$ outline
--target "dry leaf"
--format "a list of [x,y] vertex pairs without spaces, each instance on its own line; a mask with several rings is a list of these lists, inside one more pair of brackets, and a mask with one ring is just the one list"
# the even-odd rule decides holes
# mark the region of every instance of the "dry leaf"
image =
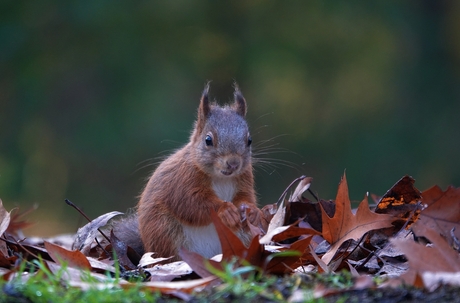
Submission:
[[284,225],[285,219],[286,207],[284,201],[282,201],[275,214],[270,221],[267,231],[267,234],[272,233],[273,230]]
[[209,271],[208,266],[212,266],[217,269],[223,269],[219,262],[209,260],[197,253],[183,249],[182,248],[179,252],[180,257],[191,267],[196,274],[203,278],[213,276],[213,274]]
[[[88,272],[84,273],[80,269],[68,267],[63,271],[61,265],[48,261],[44,261],[47,267],[53,274],[57,274],[61,275],[61,279],[68,282],[73,281],[82,281],[82,276],[86,281],[88,278]],[[98,273],[90,272],[89,275],[96,280],[100,282],[105,282],[111,279],[107,275]]]
[[259,240],[260,244],[271,244],[271,242],[279,242],[304,235],[315,235],[320,234],[315,229],[306,228],[298,227],[296,223],[288,226],[281,226],[276,228],[269,233],[268,233],[263,237]]
[[[199,291],[208,285],[217,280],[216,276],[198,279],[185,281],[161,282],[163,281],[147,282],[141,284],[141,289],[148,289],[152,291],[159,291],[165,294],[171,294],[177,291],[186,293],[190,293]],[[132,283],[123,283],[121,286],[124,288],[139,287],[139,285]]]
[[402,223],[399,227],[401,227],[407,221],[409,221],[405,228],[409,228],[413,223],[417,221],[421,211],[421,207],[420,203],[421,199],[421,194],[419,190],[414,187],[415,180],[411,177],[406,175],[400,179],[397,183],[390,188],[380,200],[376,206],[375,213],[384,214],[390,214],[401,219]]
[[235,256],[239,257],[243,257],[244,251],[248,250],[243,243],[227,226],[223,224],[215,211],[211,211],[211,217],[214,224],[221,244],[222,250],[223,260],[229,261]]
[[[0,236],[2,236],[10,225],[10,217],[11,219],[10,213],[6,211],[6,210],[3,206],[2,200],[0,198]],[[7,250],[6,243],[2,241],[0,241],[0,255],[4,256],[8,256],[8,252]],[[2,264],[5,262],[1,262]]]
[[423,225],[435,229],[445,237],[452,246],[452,238],[450,235],[452,228],[455,228],[454,235],[458,238],[460,238],[460,188],[449,187],[444,193],[438,186],[435,186],[422,193],[423,201],[427,206],[422,212],[419,220],[415,225]]
[[45,241],[44,244],[47,251],[53,260],[55,262],[62,265],[62,262],[66,263],[70,267],[90,270],[92,266],[84,254],[77,250],[75,251],[70,251],[51,243]]
[[301,201],[303,193],[309,189],[313,178],[309,177],[306,177],[301,180],[292,194],[288,200],[291,202],[297,201]]
[[143,269],[151,274],[150,281],[171,281],[178,278],[191,274],[193,271],[191,267],[186,262],[182,261],[178,261],[169,263],[157,265]]
[[96,242],[93,240],[101,234],[98,229],[106,225],[109,220],[118,215],[122,215],[123,213],[115,211],[107,213],[100,216],[90,222],[81,228],[78,229],[72,249],[77,249],[81,251],[87,256],[92,246]]
[[[86,257],[89,262],[90,262],[92,269],[93,270],[97,272],[108,272],[115,273],[116,271],[115,267],[111,264],[98,260],[92,257]],[[113,263],[113,261],[112,261],[109,263]]]
[[441,285],[449,285],[459,287],[460,285],[460,272],[453,272],[455,273],[447,272],[424,272],[422,275],[422,279],[425,286],[429,291],[433,291],[439,287]]
[[163,258],[164,257],[157,258],[153,258],[153,255],[156,253],[150,252],[149,253],[145,253],[141,258],[139,262],[138,266],[143,267],[151,266],[156,264],[161,263],[172,258],[173,257]]
[[[423,236],[433,243],[431,246],[422,245],[413,241],[408,241],[400,239],[391,239],[391,243],[403,252],[408,260],[409,264],[409,271],[402,276],[406,283],[417,286],[416,278],[417,276],[422,277],[423,272],[429,272],[433,273],[440,272],[460,272],[460,257],[459,253],[452,249],[443,237],[436,231],[421,224],[417,224],[412,228],[418,237]],[[430,285],[424,285],[428,287]]]
[[331,219],[323,210],[322,217],[322,235],[331,245],[330,249],[327,253],[323,255],[322,260],[328,264],[332,259],[339,248],[344,242],[350,239],[358,240],[366,233],[372,230],[391,227],[394,220],[392,216],[384,214],[377,214],[371,211],[368,206],[367,195],[360,204],[355,215],[352,213],[350,200],[349,200],[346,176],[344,175],[339,185],[337,196],[335,200],[336,204],[334,216]]
[[2,200],[0,198],[0,237],[6,231],[10,223],[10,213],[6,211],[6,210],[3,206]]

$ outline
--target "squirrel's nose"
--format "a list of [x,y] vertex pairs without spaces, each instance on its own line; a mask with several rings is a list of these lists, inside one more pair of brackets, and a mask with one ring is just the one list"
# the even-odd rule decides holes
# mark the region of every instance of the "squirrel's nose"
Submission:
[[235,171],[239,169],[240,163],[239,159],[235,158],[231,158],[226,161],[227,167],[228,170]]

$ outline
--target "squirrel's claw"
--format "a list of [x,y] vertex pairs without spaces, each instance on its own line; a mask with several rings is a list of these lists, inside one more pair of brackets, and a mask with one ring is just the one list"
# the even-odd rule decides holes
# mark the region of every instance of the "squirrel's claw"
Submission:
[[218,215],[222,222],[227,226],[233,231],[236,231],[240,229],[242,225],[241,224],[241,218],[240,213],[238,209],[234,204],[229,202],[225,202],[219,209],[218,211]]

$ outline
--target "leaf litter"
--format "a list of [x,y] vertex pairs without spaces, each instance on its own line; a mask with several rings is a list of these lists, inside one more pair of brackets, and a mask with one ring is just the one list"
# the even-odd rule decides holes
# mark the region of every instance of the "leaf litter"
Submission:
[[[312,179],[304,177],[296,179],[299,185],[287,199],[289,186],[278,202],[264,207],[262,211],[268,226],[267,230],[253,226],[246,219],[247,227],[254,236],[248,248],[213,212],[211,216],[222,246],[222,255],[207,259],[196,253],[182,249],[179,254],[183,261],[169,262],[170,258],[160,258],[153,252],[147,252],[142,256],[116,236],[116,230],[110,230],[110,236],[101,237],[100,230],[121,213],[113,212],[101,215],[80,229],[73,239],[73,247],[56,244],[69,241],[27,239],[21,236],[21,230],[29,224],[18,215],[11,215],[0,202],[0,275],[3,280],[9,281],[19,274],[20,263],[26,261],[41,260],[53,274],[65,267],[67,272],[63,277],[69,286],[83,289],[111,287],[114,283],[121,288],[140,287],[179,298],[222,283],[215,271],[224,271],[229,263],[236,269],[247,265],[265,275],[305,275],[312,272],[349,272],[354,278],[354,285],[338,290],[332,289],[321,283],[315,286],[314,297],[321,297],[352,290],[401,285],[411,285],[432,291],[442,285],[459,285],[460,269],[459,241],[460,233],[460,188],[449,187],[445,192],[438,185],[422,192],[415,188],[413,178],[404,176],[380,198],[372,195],[377,204],[374,208],[369,206],[367,193],[356,210],[352,210],[348,192],[348,186],[345,174],[339,184],[336,199],[332,201],[317,199],[310,201],[303,195],[310,188]],[[303,297],[301,289],[296,289],[288,299],[293,302]],[[97,283],[85,281],[84,275],[91,275]],[[379,278],[383,283],[376,284],[375,278]],[[121,279],[113,279],[119,272]]]

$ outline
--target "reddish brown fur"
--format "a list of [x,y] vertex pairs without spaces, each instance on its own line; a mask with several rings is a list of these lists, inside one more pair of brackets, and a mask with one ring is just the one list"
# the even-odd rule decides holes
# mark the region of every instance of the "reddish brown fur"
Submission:
[[[138,213],[140,234],[146,252],[156,252],[159,256],[166,257],[173,256],[178,260],[178,251],[186,241],[183,226],[206,226],[212,223],[210,214],[212,210],[216,211],[223,222],[241,236],[241,214],[239,207],[243,204],[250,208],[249,220],[257,225],[262,215],[256,205],[250,148],[244,146],[245,142],[237,143],[239,149],[246,148],[246,152],[240,152],[242,166],[238,173],[223,178],[229,178],[236,188],[232,203],[222,201],[213,190],[213,181],[223,177],[210,171],[210,167],[204,167],[205,156],[209,159],[210,155],[202,146],[207,132],[213,129],[214,125],[209,125],[208,118],[222,108],[209,104],[206,86],[201,100],[198,112],[198,118],[189,143],[162,162],[151,177],[142,194],[138,206]],[[225,108],[225,115],[231,122],[235,119],[239,121],[246,112],[246,103],[238,89],[235,93],[235,101],[232,108]],[[247,129],[246,123],[240,125],[236,121],[238,127],[224,130],[230,133],[231,138],[248,137],[241,133],[241,129]],[[213,151],[222,154],[230,153],[227,149],[223,151],[221,146],[217,146]],[[232,131],[239,131],[233,135]]]

